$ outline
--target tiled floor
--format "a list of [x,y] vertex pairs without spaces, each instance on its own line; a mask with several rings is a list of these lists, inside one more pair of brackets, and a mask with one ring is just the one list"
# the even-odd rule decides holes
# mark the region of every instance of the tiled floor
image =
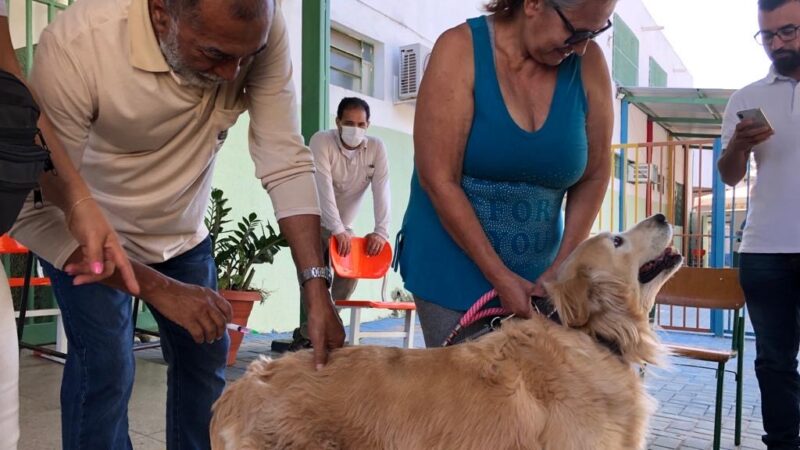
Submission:
[[[652,422],[652,433],[649,448],[654,450],[677,449],[710,449],[713,426],[715,377],[713,370],[673,365],[671,369],[650,369],[647,376],[648,389],[660,402],[659,409]],[[60,448],[59,389],[62,365],[32,356],[29,352],[24,352],[21,361],[21,419],[22,437],[19,450],[50,450]],[[164,416],[166,369],[160,357],[160,350],[137,351],[136,379],[130,407],[130,433],[134,448],[146,450],[165,448]],[[753,371],[754,343],[747,340],[745,352],[745,383],[742,449],[763,449],[760,439],[762,430],[759,395]],[[287,338],[289,334],[271,334],[260,336],[248,336],[240,350],[238,363],[227,371],[228,380],[233,380],[241,376],[248,363],[261,354],[268,353],[272,339]],[[723,449],[733,449],[733,377],[728,375],[725,386],[723,438]],[[664,340],[707,345],[730,346],[730,340],[696,335],[665,333]],[[362,325],[364,329],[398,329],[402,327],[402,319],[386,319]],[[400,340],[377,339],[366,342],[379,345],[398,345]],[[417,346],[422,347],[421,332],[417,332]],[[681,362],[673,358],[673,363]]]

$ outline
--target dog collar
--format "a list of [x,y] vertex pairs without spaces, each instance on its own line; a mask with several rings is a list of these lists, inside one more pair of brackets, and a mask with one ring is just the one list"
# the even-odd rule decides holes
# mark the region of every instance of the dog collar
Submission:
[[622,357],[622,352],[618,342],[610,340],[600,335],[595,335],[594,338],[597,342],[608,349],[612,353],[618,356],[618,357]]
[[[551,301],[548,298],[535,296],[531,298],[531,302],[536,312],[546,318],[560,325],[563,325],[557,310]],[[622,355],[620,348],[618,343],[599,335],[595,335],[594,338],[598,343],[605,347],[618,356]]]
[[562,322],[558,313],[555,307],[549,299],[550,298],[534,296],[531,299],[532,306],[533,306],[537,313],[554,322],[562,326]]

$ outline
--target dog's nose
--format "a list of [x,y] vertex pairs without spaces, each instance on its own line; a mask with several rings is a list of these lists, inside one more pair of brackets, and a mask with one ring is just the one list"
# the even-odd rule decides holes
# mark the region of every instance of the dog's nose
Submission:
[[654,215],[653,218],[657,223],[666,223],[667,220],[666,219],[665,215],[659,213],[659,214]]

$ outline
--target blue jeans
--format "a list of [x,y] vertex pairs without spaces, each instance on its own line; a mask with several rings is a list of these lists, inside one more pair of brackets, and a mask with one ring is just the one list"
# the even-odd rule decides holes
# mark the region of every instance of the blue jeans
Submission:
[[[101,284],[73,286],[72,277],[44,262],[44,270],[51,280],[62,315],[69,344],[61,390],[62,444],[64,449],[132,449],[128,434],[128,406],[134,379],[132,300],[129,295]],[[209,428],[212,404],[220,396],[225,384],[224,374],[229,337],[211,344],[196,344],[189,333],[151,308],[159,327],[163,355],[168,365],[166,436],[168,449],[210,449]],[[206,239],[192,250],[151,267],[165,275],[183,282],[216,289],[216,269],[211,255],[210,240]]]
[[763,424],[766,433],[762,439],[769,449],[800,449],[800,378],[797,359],[800,342],[800,254],[765,254],[743,253],[740,260],[740,283],[746,296],[746,303],[756,338],[756,351],[755,370],[761,391]]

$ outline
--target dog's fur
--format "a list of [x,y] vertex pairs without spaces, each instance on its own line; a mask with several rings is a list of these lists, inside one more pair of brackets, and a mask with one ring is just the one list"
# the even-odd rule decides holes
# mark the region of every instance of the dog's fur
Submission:
[[[622,235],[600,234],[583,242],[563,265],[555,281],[546,287],[565,327],[540,316],[504,324],[501,330],[472,342],[445,348],[407,350],[370,346],[346,348],[332,352],[328,366],[315,372],[310,351],[288,355],[277,360],[261,359],[252,363],[245,375],[227,389],[215,406],[211,432],[213,449],[540,449],[545,450],[632,449],[644,447],[648,419],[656,402],[647,394],[633,364],[658,363],[663,351],[647,320],[657,291],[680,265],[680,255],[672,255],[670,263],[648,284],[639,283],[639,267],[660,256],[671,241],[671,225],[652,217]],[[598,342],[598,338],[616,344],[619,354]]]

